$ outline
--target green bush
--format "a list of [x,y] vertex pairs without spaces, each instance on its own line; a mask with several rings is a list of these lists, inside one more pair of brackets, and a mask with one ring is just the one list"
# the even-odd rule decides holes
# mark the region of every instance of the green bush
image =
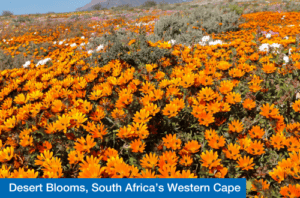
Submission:
[[229,4],[228,6],[231,11],[234,12],[235,12],[240,15],[243,14],[244,8],[245,7],[241,7],[237,4]]
[[203,27],[208,34],[214,33],[218,33],[231,31],[235,31],[239,30],[240,19],[241,13],[238,13],[230,8],[223,8],[222,10],[220,6],[211,5],[203,6],[190,11],[185,11],[183,14],[177,13],[170,15],[161,17],[155,25],[154,31],[154,35],[149,36],[150,41],[154,41],[164,39],[164,41],[174,39],[179,43],[189,43],[193,41],[199,42],[203,35],[202,29]]
[[[111,61],[117,59],[125,62],[136,68],[141,65],[146,64],[156,63],[163,57],[174,58],[170,51],[165,49],[161,49],[156,47],[152,47],[148,45],[146,37],[146,31],[140,31],[140,33],[130,37],[127,36],[127,41],[122,43],[122,36],[124,39],[124,35],[120,35],[120,34],[111,29],[111,34],[105,34],[102,41],[104,43],[108,43],[107,48],[105,52],[99,53],[101,58],[98,58],[98,66],[103,66],[107,64]],[[136,39],[136,42],[129,47],[128,42],[133,39]]]
[[299,12],[300,10],[300,3],[291,2],[287,2],[289,3],[286,3],[285,7],[283,9],[288,12]]

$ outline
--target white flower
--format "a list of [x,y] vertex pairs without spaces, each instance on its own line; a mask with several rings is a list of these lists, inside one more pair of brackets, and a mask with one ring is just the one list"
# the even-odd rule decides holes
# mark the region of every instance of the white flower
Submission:
[[47,58],[43,60],[41,60],[37,63],[36,67],[40,65],[45,65],[49,60],[50,62],[51,58]]
[[83,37],[82,35],[81,39],[85,39],[84,35]]
[[170,43],[173,45],[176,43],[176,40],[171,39],[169,42]]
[[91,54],[95,51],[91,50],[90,50],[86,53]]
[[292,49],[291,47],[289,50],[289,55],[291,55]]
[[56,42],[56,41],[52,43],[54,44],[58,43]]
[[300,99],[300,93],[299,91],[296,95],[296,99]]
[[209,41],[210,37],[209,36],[205,36],[203,37],[202,38],[202,42],[206,42]]
[[288,56],[284,56],[283,59],[285,63],[288,63],[289,61],[289,57]]
[[5,41],[7,40],[3,39],[4,42],[7,42]]
[[65,39],[61,41],[60,40],[59,45],[62,45],[65,41]]
[[269,52],[269,44],[265,44],[267,43],[263,44],[259,47],[259,49],[260,51],[265,52]]
[[76,43],[74,43],[69,46],[71,47],[76,47],[77,46]]
[[269,32],[267,35],[266,33],[266,38],[271,38],[271,34]]
[[31,62],[30,61],[26,61],[24,65],[23,63],[23,68],[27,68],[30,64]]
[[205,46],[207,44],[205,42],[201,41],[198,43],[202,46]]
[[269,46],[273,48],[274,48],[273,51],[274,52],[279,53],[279,51],[277,50],[281,45],[277,43],[274,43]]
[[222,45],[224,43],[220,40],[217,40],[209,42],[209,45],[216,45],[218,44]]
[[287,40],[290,38],[287,36],[285,37],[283,38]]
[[101,45],[96,48],[96,50],[97,52],[103,49],[104,49],[104,45],[101,44]]
[[85,44],[86,43],[81,43],[80,46],[84,46]]

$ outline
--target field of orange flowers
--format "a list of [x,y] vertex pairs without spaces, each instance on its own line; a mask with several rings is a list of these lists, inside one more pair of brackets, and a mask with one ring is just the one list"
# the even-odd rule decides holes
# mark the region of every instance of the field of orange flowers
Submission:
[[[255,197],[300,197],[300,47],[300,12],[260,12],[241,15],[245,20],[240,31],[214,35],[207,35],[200,44],[185,46],[172,41],[147,42],[149,46],[167,49],[176,57],[176,61],[165,58],[158,60],[156,64],[141,65],[137,68],[121,60],[114,60],[102,67],[97,67],[98,52],[105,51],[107,46],[96,46],[88,44],[112,27],[117,30],[123,28],[127,31],[138,32],[139,26],[144,26],[149,34],[153,33],[154,24],[157,19],[168,12],[153,10],[124,17],[107,12],[104,18],[91,16],[88,24],[86,20],[69,21],[62,15],[49,15],[43,18],[36,18],[36,23],[11,26],[9,21],[1,20],[0,50],[8,56],[19,59],[14,68],[0,70],[0,166],[0,178],[247,178],[247,195]],[[127,45],[134,48],[139,41],[133,38]]]

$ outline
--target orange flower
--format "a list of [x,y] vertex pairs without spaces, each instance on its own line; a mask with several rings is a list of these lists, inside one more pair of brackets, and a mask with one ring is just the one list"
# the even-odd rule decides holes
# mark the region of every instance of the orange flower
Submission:
[[76,164],[82,161],[83,161],[84,155],[84,153],[74,150],[72,151],[68,154],[68,159],[70,164]]
[[243,170],[250,170],[254,168],[252,167],[256,164],[253,163],[253,158],[251,158],[248,156],[249,157],[244,156],[244,158],[242,157],[239,158],[237,162],[238,164],[237,168],[238,167],[239,167]]
[[212,123],[214,122],[214,117],[212,113],[208,113],[204,111],[205,112],[202,112],[199,114],[198,121],[200,125],[203,125],[207,126]]
[[154,174],[156,173],[151,171],[153,170],[145,169],[147,170],[143,170],[137,177],[138,178],[156,178],[158,177]]
[[256,141],[250,143],[250,144],[246,151],[250,154],[255,155],[261,155],[265,153],[264,148],[264,144],[260,142],[259,143],[256,139]]
[[269,172],[269,174],[273,179],[279,183],[280,183],[285,179],[286,175],[285,170],[279,166],[276,168],[274,168],[272,172]]
[[93,138],[89,135],[87,135],[85,140],[82,136],[80,140],[78,137],[77,142],[75,142],[75,144],[74,148],[79,152],[90,152],[90,149],[94,147],[96,144],[96,142],[94,142],[94,138]]
[[270,137],[270,144],[275,148],[278,150],[281,150],[279,149],[284,148],[286,140],[286,139],[285,135],[282,133],[278,133],[274,135],[271,136],[273,137]]
[[267,118],[274,118],[279,114],[279,110],[276,108],[274,108],[274,104],[271,105],[271,106],[267,103],[268,104],[263,104],[263,107],[260,108],[262,112],[260,112],[260,115],[265,116]]
[[296,198],[296,197],[300,197],[300,186],[299,184],[293,185],[289,184],[288,186],[281,187],[280,192],[281,195],[285,197]]
[[227,95],[228,93],[232,91],[233,87],[234,87],[232,81],[226,80],[228,81],[222,81],[220,85],[219,90],[223,95]]
[[241,95],[240,93],[230,92],[229,92],[226,97],[226,102],[230,104],[235,104],[241,102]]
[[209,170],[209,171],[210,174],[214,174],[215,178],[225,178],[225,177],[228,172],[228,168],[224,167],[222,166],[224,165],[220,165],[218,166],[213,168]]
[[149,116],[149,112],[147,110],[143,109],[141,110],[140,111],[140,112],[135,113],[134,117],[133,118],[134,122],[139,123],[146,123],[152,118]]
[[175,152],[170,151],[166,151],[162,154],[163,155],[159,157],[159,163],[158,165],[160,169],[166,166],[175,166],[177,165],[178,157],[177,157]]
[[276,69],[275,64],[271,63],[266,63],[268,64],[263,64],[262,70],[266,73],[268,74],[273,73],[275,72],[277,68]]
[[179,164],[183,165],[184,166],[189,166],[193,163],[193,159],[189,156],[187,155],[183,155],[179,162]]
[[295,101],[295,102],[292,106],[293,110],[296,112],[300,113],[300,100],[299,100]]
[[172,136],[171,134],[167,134],[166,137],[167,138],[162,138],[163,140],[164,146],[166,146],[166,148],[170,149],[168,148],[172,148],[174,150],[180,149],[181,145],[181,140],[176,138],[176,134],[175,134]]
[[211,148],[218,149],[222,147],[224,147],[226,142],[225,143],[225,138],[222,136],[214,135],[216,136],[214,136],[210,139],[208,140],[208,144]]
[[233,120],[229,125],[229,132],[232,133],[232,132],[241,133],[243,130],[243,123],[238,120]]
[[146,145],[139,139],[138,139],[136,140],[135,140],[130,143],[130,148],[133,150],[131,151],[136,153],[138,152],[143,153],[144,150]]
[[149,155],[147,154],[143,157],[144,158],[140,160],[141,164],[140,165],[144,168],[149,168],[154,169],[157,165],[158,160],[158,156],[154,153],[155,154],[151,153]]
[[202,166],[208,167],[210,169],[214,167],[216,167],[221,164],[220,163],[221,159],[218,159],[218,155],[217,152],[213,152],[213,150],[208,151],[207,149],[206,152],[202,152],[201,157]]
[[230,159],[237,160],[240,156],[240,149],[241,147],[239,145],[230,143],[227,148],[228,149],[223,149],[224,154],[225,152],[226,157]]
[[163,111],[163,115],[168,116],[168,118],[170,118],[175,117],[178,113],[178,108],[176,104],[167,104],[166,107],[161,111]]
[[258,126],[253,126],[251,130],[248,131],[248,133],[252,139],[253,138],[261,139],[265,133],[265,132],[264,130],[259,127],[261,126],[256,125]]
[[268,190],[270,185],[270,184],[267,183],[267,181],[265,181],[262,179],[258,180],[256,180],[252,183],[252,187],[251,190],[254,191]]
[[14,152],[14,148],[12,147],[9,147],[5,148],[1,148],[0,153],[0,162],[4,163],[10,161],[13,157]]
[[256,102],[251,99],[245,99],[243,103],[243,107],[248,110],[253,110],[251,109],[255,108],[256,104]]
[[161,175],[158,175],[159,178],[176,178],[179,173],[179,171],[176,172],[176,166],[166,166],[164,167],[159,169],[159,171]]
[[210,101],[216,98],[217,95],[216,94],[210,87],[204,87],[206,88],[202,88],[200,92],[198,94],[199,101],[203,100],[206,101]]
[[195,153],[199,152],[199,148],[202,146],[197,142],[199,141],[194,140],[190,140],[192,141],[188,141],[187,144],[186,142],[183,149],[187,151],[189,153]]

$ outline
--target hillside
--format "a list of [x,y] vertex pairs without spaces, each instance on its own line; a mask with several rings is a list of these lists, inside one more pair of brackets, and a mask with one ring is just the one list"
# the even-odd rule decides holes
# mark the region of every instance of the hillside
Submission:
[[[108,8],[110,8],[114,6],[119,6],[128,4],[134,7],[139,6],[146,2],[148,0],[92,0],[91,2],[82,7],[76,9],[76,11],[80,11],[91,10],[92,6],[97,4],[100,3],[103,7]],[[187,1],[179,0],[164,0],[164,3],[165,2],[170,4],[177,3],[188,2],[193,0],[185,0]],[[158,3],[162,2],[163,0],[153,0]]]

